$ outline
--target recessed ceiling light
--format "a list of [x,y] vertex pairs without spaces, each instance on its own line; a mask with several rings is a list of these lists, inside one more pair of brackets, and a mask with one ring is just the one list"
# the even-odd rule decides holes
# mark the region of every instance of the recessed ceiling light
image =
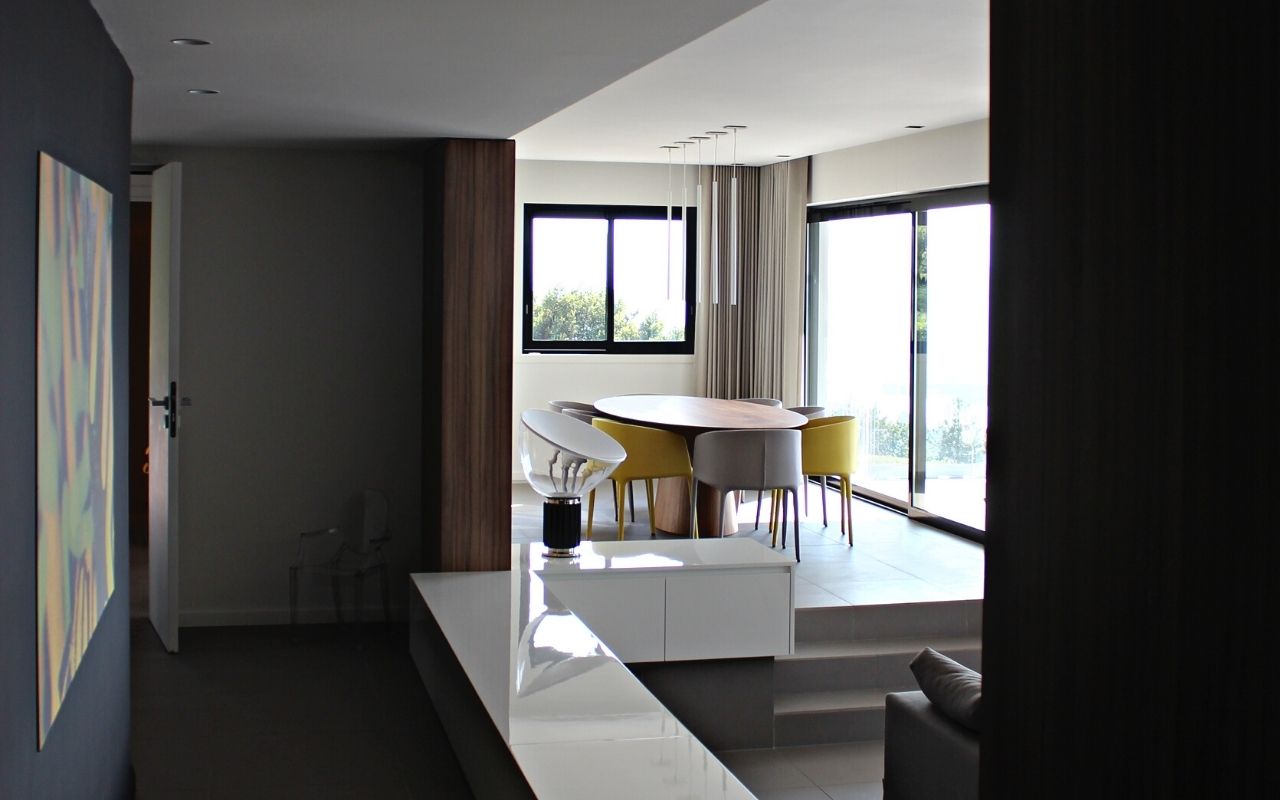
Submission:
[[182,37],[170,39],[170,42],[175,45],[194,46],[202,46],[209,45],[210,42],[202,39]]
[[905,128],[910,129],[922,129],[926,126],[922,125],[906,125]]
[[206,89],[189,89],[185,91],[189,94],[200,95],[210,95],[219,94],[220,90]]

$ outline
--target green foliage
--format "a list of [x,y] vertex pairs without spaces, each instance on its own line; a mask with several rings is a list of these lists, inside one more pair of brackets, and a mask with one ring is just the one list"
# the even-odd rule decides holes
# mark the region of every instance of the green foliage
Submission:
[[[962,412],[965,406],[959,399],[954,399],[952,416],[939,426],[930,428],[927,434],[929,460],[951,463],[970,464],[985,460],[985,441],[978,431],[967,430],[962,418]],[[892,421],[882,415],[878,407],[871,410],[872,454],[906,459],[908,455],[909,443],[909,424],[905,421]]]
[[[557,286],[553,288],[535,303],[533,311],[533,340],[538,341],[590,341],[601,342],[606,340],[606,319],[605,296],[603,291],[567,290]],[[683,327],[668,330],[655,311],[637,323],[638,312],[628,312],[622,302],[615,302],[614,341],[678,341],[684,338]]]
[[592,292],[580,290],[567,291],[558,286],[553,288],[536,303],[533,310],[533,339],[540,341],[605,341],[606,335],[605,292]]

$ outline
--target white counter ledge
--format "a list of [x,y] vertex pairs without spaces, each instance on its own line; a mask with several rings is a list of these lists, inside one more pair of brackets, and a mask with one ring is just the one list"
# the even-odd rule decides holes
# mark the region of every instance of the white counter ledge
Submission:
[[[448,685],[448,672],[459,668],[534,796],[552,798],[751,798],[751,793],[639,681],[592,627],[592,617],[629,625],[632,616],[600,612],[600,608],[628,609],[635,598],[648,602],[639,615],[651,628],[671,626],[669,590],[684,598],[690,586],[709,582],[723,596],[726,578],[785,580],[784,609],[791,618],[791,560],[751,540],[728,540],[583,543],[581,556],[571,562],[543,558],[541,545],[513,545],[513,569],[507,573],[428,573],[411,575],[416,590],[410,648],[451,738],[472,723],[454,699],[458,687]],[[478,752],[471,741],[453,742],[477,796],[485,796],[485,763],[465,763]],[[676,616],[716,618],[720,610],[704,608]],[[788,620],[783,651],[790,651],[791,633]],[[686,601],[702,602],[701,594]]]

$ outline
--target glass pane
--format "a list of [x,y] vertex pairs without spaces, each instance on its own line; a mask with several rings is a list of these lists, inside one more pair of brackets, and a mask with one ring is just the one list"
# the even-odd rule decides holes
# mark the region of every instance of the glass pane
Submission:
[[834,414],[855,416],[859,421],[858,471],[853,477],[854,484],[905,502],[908,498],[908,444],[910,401],[910,353],[913,227],[911,214],[904,213],[817,223],[818,283],[813,294],[810,367],[813,371],[813,401]]
[[670,262],[666,255],[668,244],[668,223],[664,218],[659,220],[637,219],[616,219],[614,223],[614,339],[619,342],[656,341],[684,341],[685,307],[684,297],[685,263],[683,222],[676,218],[670,225]]
[[989,204],[928,210],[927,215],[927,241],[920,273],[927,302],[924,317],[925,347],[917,354],[916,373],[923,389],[926,436],[926,463],[923,478],[918,478],[913,503],[920,509],[985,531],[988,329],[990,225]]
[[532,247],[533,341],[606,341],[606,312],[605,308],[608,220],[538,217],[532,223]]

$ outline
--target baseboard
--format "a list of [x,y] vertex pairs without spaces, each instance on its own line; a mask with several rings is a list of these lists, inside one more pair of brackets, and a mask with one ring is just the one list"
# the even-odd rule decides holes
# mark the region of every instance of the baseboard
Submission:
[[[253,626],[272,625],[285,625],[290,623],[290,610],[286,607],[262,609],[219,609],[182,611],[179,616],[179,627]],[[337,622],[333,607],[299,608],[298,618],[299,624],[320,624]],[[362,617],[364,621],[379,622],[383,620],[382,608],[365,607]],[[403,621],[407,619],[406,607],[393,605],[390,610],[392,621]],[[353,619],[351,609],[344,609],[344,618],[349,621]]]

